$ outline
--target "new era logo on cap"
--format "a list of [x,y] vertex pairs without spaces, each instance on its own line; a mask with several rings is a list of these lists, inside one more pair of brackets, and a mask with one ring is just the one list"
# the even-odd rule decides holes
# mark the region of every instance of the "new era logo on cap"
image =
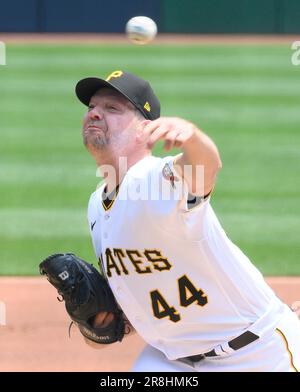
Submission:
[[148,111],[149,113],[151,110],[151,108],[149,102],[146,102],[144,106],[144,109]]
[[155,120],[160,116],[160,103],[148,82],[130,73],[119,70],[117,70],[108,75],[107,79],[103,79],[92,77],[86,78],[81,80],[77,83],[75,91],[77,96],[81,102],[88,106],[91,98],[97,91],[104,87],[112,88],[118,91],[132,103],[143,115],[146,119]]

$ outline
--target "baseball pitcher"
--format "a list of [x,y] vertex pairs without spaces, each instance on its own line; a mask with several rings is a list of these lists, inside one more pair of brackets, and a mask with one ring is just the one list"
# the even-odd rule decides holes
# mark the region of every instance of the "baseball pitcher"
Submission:
[[[210,203],[218,172],[222,166],[218,149],[212,140],[192,123],[180,118],[160,117],[160,103],[148,82],[132,74],[116,70],[105,79],[90,77],[79,81],[76,87],[77,98],[88,108],[83,121],[83,141],[102,173],[104,183],[91,195],[88,207],[88,219],[91,235],[101,274],[89,264],[72,254],[57,254],[49,257],[41,263],[40,268],[65,299],[67,311],[87,341],[98,347],[122,341],[128,331],[134,329],[148,344],[132,368],[137,371],[298,371],[300,367],[300,323],[296,314],[275,295],[260,273],[241,250],[227,237]],[[181,149],[180,155],[157,158],[150,153],[157,140],[162,140],[167,151],[174,147]]]

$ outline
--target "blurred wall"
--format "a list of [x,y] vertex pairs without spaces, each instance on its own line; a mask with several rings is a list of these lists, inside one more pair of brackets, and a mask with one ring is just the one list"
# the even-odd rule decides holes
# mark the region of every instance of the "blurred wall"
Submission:
[[258,33],[262,34],[267,33],[279,34],[286,33],[300,33],[300,0],[162,0],[162,17],[164,30],[169,32],[200,33]]
[[145,1],[137,0],[32,0],[0,0],[0,32],[109,32],[124,32],[126,22],[133,16],[142,15],[146,15],[156,20],[160,29],[160,0],[154,0]]
[[145,15],[151,17],[156,21],[160,32],[189,33],[258,33],[265,34],[300,33],[300,0],[151,0],[147,1],[135,0],[33,0],[0,0],[0,32],[7,32],[124,32],[125,25],[130,16]]

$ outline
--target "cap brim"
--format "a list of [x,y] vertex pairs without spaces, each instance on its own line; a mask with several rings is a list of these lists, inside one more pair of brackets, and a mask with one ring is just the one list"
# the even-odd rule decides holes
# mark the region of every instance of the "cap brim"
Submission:
[[77,83],[75,90],[76,94],[78,98],[84,105],[89,106],[89,103],[92,96],[100,89],[104,87],[114,88],[112,89],[117,90],[110,83],[105,80],[98,78],[93,77],[89,77],[81,80]]
[[137,107],[136,103],[122,91],[107,81],[103,79],[93,77],[89,77],[81,80],[78,82],[75,88],[75,91],[78,98],[84,105],[89,106],[90,100],[93,95],[99,90],[102,88],[107,87],[119,92],[122,95],[127,99],[135,106]]

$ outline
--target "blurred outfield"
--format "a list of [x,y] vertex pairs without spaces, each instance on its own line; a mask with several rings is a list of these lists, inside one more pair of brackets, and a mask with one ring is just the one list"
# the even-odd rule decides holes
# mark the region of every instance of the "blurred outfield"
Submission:
[[[211,202],[228,235],[266,275],[300,275],[300,178],[300,66],[291,66],[291,51],[289,45],[267,46],[185,46],[112,46],[80,45],[41,45],[11,45],[7,46],[7,66],[0,66],[0,130],[1,134],[0,153],[0,275],[36,275],[39,261],[50,253],[72,251],[91,261],[95,260],[86,220],[86,207],[89,196],[97,184],[94,162],[82,146],[80,130],[84,108],[74,96],[74,85],[80,78],[88,76],[105,76],[117,69],[123,69],[149,79],[161,100],[164,115],[177,115],[192,120],[206,131],[216,142],[224,164]],[[161,148],[157,146],[154,154],[161,154]]]

